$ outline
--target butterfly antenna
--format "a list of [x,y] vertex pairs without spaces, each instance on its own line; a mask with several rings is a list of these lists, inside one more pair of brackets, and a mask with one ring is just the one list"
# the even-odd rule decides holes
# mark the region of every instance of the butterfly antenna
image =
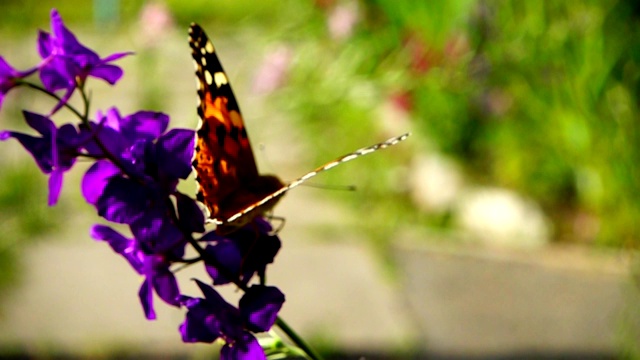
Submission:
[[311,182],[307,182],[300,184],[300,186],[304,186],[327,190],[348,191],[356,191],[357,187],[354,185],[336,185],[318,184]]

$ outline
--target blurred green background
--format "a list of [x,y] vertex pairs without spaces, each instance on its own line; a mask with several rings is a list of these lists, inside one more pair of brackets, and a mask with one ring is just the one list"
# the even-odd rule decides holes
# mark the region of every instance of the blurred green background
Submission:
[[[18,62],[25,58],[35,61],[35,28],[48,29],[49,10],[57,7],[65,21],[88,46],[95,47],[84,35],[104,45],[114,33],[128,48],[111,49],[137,51],[139,103],[134,106],[165,111],[189,125],[196,113],[176,114],[163,107],[175,82],[194,83],[191,78],[164,80],[163,75],[174,70],[157,68],[164,39],[159,32],[174,32],[185,38],[189,22],[200,22],[212,38],[227,38],[220,56],[234,52],[233,47],[255,47],[255,74],[233,74],[267,99],[260,121],[250,124],[250,133],[269,126],[269,114],[284,113],[304,136],[305,162],[315,166],[351,150],[410,130],[414,136],[397,148],[374,155],[377,160],[327,173],[321,182],[351,185],[354,181],[361,190],[350,196],[334,192],[329,195],[348,202],[354,213],[367,215],[359,225],[385,251],[397,231],[404,228],[456,230],[458,224],[455,204],[429,210],[418,205],[414,193],[416,184],[405,181],[416,170],[412,161],[420,153],[438,154],[452,161],[465,186],[483,186],[510,190],[535,203],[549,222],[549,241],[583,244],[587,246],[636,249],[640,243],[640,146],[638,98],[640,79],[640,6],[632,0],[564,1],[400,0],[340,1],[335,0],[187,1],[170,0],[163,2],[100,0],[91,1],[3,0],[0,15],[0,53],[19,69],[28,66]],[[36,239],[35,233],[50,231],[61,221],[53,211],[43,215],[46,193],[36,193],[46,185],[32,167],[8,167],[4,158],[0,182],[0,223],[12,231],[2,234],[0,267],[11,267],[16,243]],[[26,103],[9,96],[2,111],[1,128],[19,128],[19,111]],[[0,269],[0,286],[13,272]],[[184,94],[190,110],[196,91]],[[186,46],[172,54],[188,59]],[[34,173],[28,182],[21,181],[25,171]],[[243,110],[252,105],[238,95]],[[19,182],[20,193],[6,191]]]
[[[553,224],[553,240],[636,248],[640,232],[637,219],[640,212],[639,192],[637,102],[640,49],[637,44],[639,8],[634,1],[582,1],[578,2],[534,1],[377,1],[343,2],[328,0],[306,1],[191,1],[165,1],[171,21],[165,26],[182,30],[192,21],[201,22],[214,37],[250,37],[250,42],[260,44],[255,57],[268,57],[264,49],[279,43],[284,49],[280,66],[272,65],[275,79],[265,85],[272,107],[284,111],[306,131],[316,164],[372,141],[371,133],[396,134],[413,130],[412,150],[440,152],[456,160],[467,182],[510,189],[537,202]],[[36,27],[47,29],[49,9],[56,6],[70,26],[98,33],[106,28],[131,39],[146,25],[140,18],[145,1],[96,0],[92,2],[66,1],[4,0],[0,28],[4,38],[28,42],[33,40]],[[410,154],[400,151],[394,155],[383,155],[371,167],[363,198],[354,197],[363,211],[381,200],[390,205],[378,216],[392,219],[388,222],[451,227],[451,212],[416,211],[405,185],[384,180],[384,170],[395,163],[406,164]],[[377,120],[383,103],[391,103],[408,121],[382,124]],[[154,81],[142,82],[149,94],[139,106],[159,107],[165,100],[160,93],[154,100]],[[344,182],[350,178],[349,169],[330,176],[329,182]],[[594,226],[582,226],[591,231],[576,231],[576,225],[586,221]],[[143,49],[136,49],[141,57],[148,56]]]

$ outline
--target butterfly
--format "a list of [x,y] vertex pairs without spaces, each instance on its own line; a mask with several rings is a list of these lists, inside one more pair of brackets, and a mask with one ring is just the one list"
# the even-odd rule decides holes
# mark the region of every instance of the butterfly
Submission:
[[228,79],[215,52],[214,46],[200,26],[192,22],[189,32],[189,42],[195,67],[198,101],[197,111],[200,121],[196,142],[195,157],[192,164],[196,171],[196,180],[199,186],[196,198],[208,208],[210,218],[217,226],[216,231],[223,233],[230,232],[243,226],[271,210],[286,192],[322,172],[363,155],[394,145],[406,139],[411,134],[407,133],[347,154],[319,167],[289,183],[285,183],[274,175],[259,174],[243,119]]

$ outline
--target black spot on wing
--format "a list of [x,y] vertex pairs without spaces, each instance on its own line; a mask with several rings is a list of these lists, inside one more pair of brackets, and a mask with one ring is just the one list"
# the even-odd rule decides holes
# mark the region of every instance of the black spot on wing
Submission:
[[218,141],[218,145],[222,148],[224,148],[224,145],[225,139],[227,135],[227,130],[225,126],[223,125],[218,125],[216,128],[216,136]]
[[229,135],[231,138],[237,142],[239,142],[240,141],[239,136],[240,131],[239,131],[238,127],[234,126],[235,127],[232,127]]

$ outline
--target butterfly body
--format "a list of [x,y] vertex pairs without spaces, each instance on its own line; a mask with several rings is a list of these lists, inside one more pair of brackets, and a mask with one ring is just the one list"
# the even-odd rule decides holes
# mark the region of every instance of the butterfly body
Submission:
[[215,48],[198,24],[192,24],[189,33],[189,41],[195,66],[198,92],[198,105],[197,109],[201,124],[197,132],[196,150],[193,165],[197,174],[196,179],[199,185],[197,200],[205,204],[209,211],[209,216],[217,226],[217,232],[226,233],[245,225],[255,218],[271,210],[287,191],[314,176],[339,164],[383,148],[394,145],[407,138],[409,134],[398,136],[377,144],[354,151],[322,166],[289,183],[285,183],[276,176],[259,174],[241,113],[227,77],[215,52]]

